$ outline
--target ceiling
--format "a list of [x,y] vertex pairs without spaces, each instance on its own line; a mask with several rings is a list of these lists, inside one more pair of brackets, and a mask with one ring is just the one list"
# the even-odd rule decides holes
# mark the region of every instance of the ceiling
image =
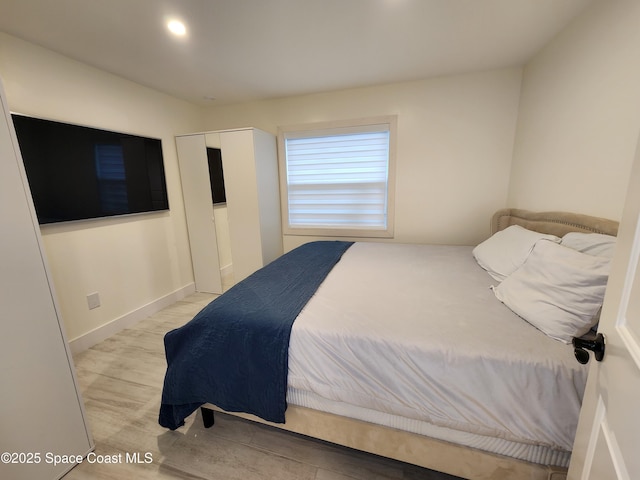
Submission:
[[[429,77],[522,65],[594,0],[0,0],[0,30],[104,70],[193,103],[217,105],[421,79]],[[167,32],[166,23],[171,17],[182,20],[188,30],[184,37],[176,37]]]

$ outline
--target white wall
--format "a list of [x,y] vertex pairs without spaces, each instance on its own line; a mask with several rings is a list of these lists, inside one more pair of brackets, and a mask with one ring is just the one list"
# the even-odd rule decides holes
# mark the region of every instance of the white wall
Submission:
[[[193,286],[193,280],[174,136],[178,132],[200,130],[203,112],[197,107],[85,65],[0,32],[0,75],[3,79],[10,108],[14,111],[35,116],[158,138],[162,140],[170,208],[170,212],[45,226],[41,230],[68,338],[72,341],[111,322],[133,318],[137,312],[148,313],[148,305],[163,299],[170,300]],[[99,292],[102,306],[93,310],[88,309],[86,297],[91,292]]]
[[[175,134],[251,126],[275,133],[279,125],[397,114],[399,119],[395,242],[420,242],[474,244],[488,236],[488,218],[494,210],[506,206],[536,209],[570,210],[613,218],[619,217],[640,125],[640,2],[635,0],[609,0],[595,3],[535,57],[524,69],[509,69],[220,107],[204,110],[4,34],[0,33],[0,72],[12,110],[36,116],[162,138],[171,212],[43,227],[43,237],[69,339],[75,339],[194,285],[174,141]],[[99,291],[103,306],[89,312],[85,295]],[[286,251],[310,238],[287,237],[284,243]]]
[[522,91],[508,206],[539,210],[567,210],[620,220],[631,166],[640,128],[640,3],[636,0],[608,0],[595,3],[531,60],[524,70]]
[[[506,205],[511,159],[520,91],[521,69],[506,69],[412,82],[210,108],[207,113],[205,130],[252,126],[277,134],[278,126],[312,122],[398,114],[398,145],[396,175],[395,241],[414,243],[424,242],[441,243],[476,244],[489,234],[489,219],[493,211]],[[284,236],[285,251],[311,239],[307,237]]]

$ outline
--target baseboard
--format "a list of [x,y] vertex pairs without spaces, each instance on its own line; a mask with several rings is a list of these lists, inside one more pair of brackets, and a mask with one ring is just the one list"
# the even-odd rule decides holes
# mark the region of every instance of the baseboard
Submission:
[[229,264],[220,268],[221,274],[221,276],[223,280],[229,278],[233,275],[233,264]]
[[233,264],[228,264],[220,269],[221,275],[221,280],[224,293],[235,284],[233,272]]
[[118,332],[135,324],[141,320],[184,298],[189,295],[195,293],[195,284],[191,283],[169,294],[155,300],[139,308],[109,322],[87,333],[69,341],[69,345],[72,355],[79,353],[93,346]]

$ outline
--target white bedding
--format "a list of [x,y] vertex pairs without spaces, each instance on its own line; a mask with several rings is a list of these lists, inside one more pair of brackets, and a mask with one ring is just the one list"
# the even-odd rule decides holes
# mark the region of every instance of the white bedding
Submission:
[[295,321],[289,347],[289,388],[325,399],[462,432],[563,451],[571,451],[588,369],[574,359],[572,347],[550,338],[517,316],[496,299],[489,287],[496,283],[475,261],[469,247],[355,243],[344,255]]

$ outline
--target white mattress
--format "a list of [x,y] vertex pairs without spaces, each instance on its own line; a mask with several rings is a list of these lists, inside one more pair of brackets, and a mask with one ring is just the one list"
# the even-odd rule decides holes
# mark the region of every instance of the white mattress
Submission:
[[[356,418],[383,424],[432,425],[429,435],[463,444],[468,442],[442,437],[450,434],[463,438],[481,439],[486,444],[507,445],[499,448],[470,445],[527,460],[565,466],[573,443],[588,368],[576,362],[571,347],[548,337],[514,314],[496,299],[489,287],[495,281],[475,263],[469,247],[355,243],[344,255],[298,317],[293,327],[289,351],[289,400],[293,403],[316,402],[315,409],[326,400],[325,410],[354,408]],[[543,454],[520,453],[521,449],[548,452]],[[422,427],[400,427],[412,430]]]

